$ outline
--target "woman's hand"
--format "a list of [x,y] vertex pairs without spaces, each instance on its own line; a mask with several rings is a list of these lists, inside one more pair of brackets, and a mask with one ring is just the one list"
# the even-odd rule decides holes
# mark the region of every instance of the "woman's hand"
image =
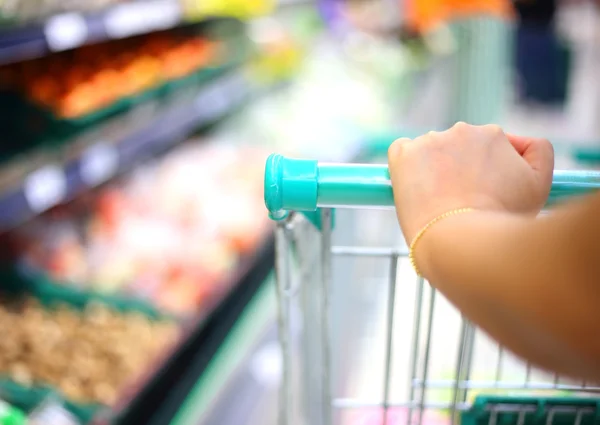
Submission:
[[398,216],[407,241],[412,242],[417,232],[438,215],[457,208],[470,207],[476,210],[467,214],[459,214],[442,220],[425,233],[416,247],[415,260],[422,275],[471,321],[509,350],[545,369],[589,381],[600,380],[600,340],[589,336],[600,334],[600,287],[599,283],[600,223],[597,218],[600,211],[600,194],[558,208],[549,216],[538,219],[534,218],[546,201],[551,185],[553,165],[553,151],[548,141],[507,136],[496,126],[476,127],[464,124],[458,124],[446,132],[429,134],[412,141],[399,139],[389,150],[391,176]]
[[439,215],[457,208],[470,208],[487,211],[501,211],[534,215],[538,214],[546,201],[551,187],[554,162],[553,148],[547,140],[506,135],[500,127],[494,125],[474,126],[459,122],[447,131],[429,133],[414,140],[402,139],[395,141],[389,149],[388,156],[393,189],[398,218],[406,239],[409,244],[422,227]]

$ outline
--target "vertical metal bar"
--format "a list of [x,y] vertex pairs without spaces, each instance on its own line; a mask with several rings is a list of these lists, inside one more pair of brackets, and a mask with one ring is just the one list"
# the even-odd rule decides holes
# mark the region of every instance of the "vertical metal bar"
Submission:
[[583,412],[580,408],[577,412],[576,417],[574,424],[575,425],[580,425],[583,417],[584,411]]
[[467,328],[468,332],[467,338],[466,355],[465,362],[463,366],[464,374],[462,380],[464,384],[463,388],[461,392],[461,397],[459,401],[466,402],[469,389],[468,390],[471,377],[474,346],[476,331],[476,327],[472,323],[468,322]]
[[495,386],[498,387],[501,380],[502,375],[503,359],[504,351],[503,347],[499,345],[498,356],[497,364],[496,369]]
[[331,364],[331,351],[329,305],[329,292],[331,280],[331,246],[332,216],[331,209],[323,209],[321,215],[321,244],[322,268],[321,284],[322,326],[322,359],[323,365],[322,408],[323,425],[331,425],[332,421],[331,390],[331,372],[330,368]]
[[293,233],[294,248],[297,253],[300,276],[299,288],[301,296],[302,326],[300,348],[302,355],[302,369],[298,378],[301,384],[302,408],[301,417],[308,423],[321,424],[321,405],[322,371],[323,365],[321,360],[322,348],[322,311],[320,287],[321,275],[321,263],[320,242],[321,234],[315,226],[306,220],[297,220],[297,231]]
[[408,411],[407,420],[407,425],[412,425],[413,408],[412,406],[415,399],[415,386],[414,382],[417,377],[417,372],[420,336],[423,297],[424,287],[424,279],[421,277],[417,277],[417,293],[415,299],[415,309],[413,323],[414,332],[413,333],[411,358],[410,371],[410,380],[408,389],[410,406]]
[[530,362],[527,362],[526,365],[525,385],[525,388],[528,388],[531,380],[532,367]]
[[290,375],[291,365],[291,350],[289,336],[289,314],[286,296],[287,290],[290,284],[289,256],[290,248],[285,227],[285,223],[279,223],[276,228],[275,237],[276,248],[275,269],[278,302],[277,307],[278,329],[279,336],[282,352],[282,378],[280,389],[280,397],[278,419],[280,425],[291,425],[290,415],[292,410],[291,401],[292,400]]
[[555,412],[554,408],[550,408],[545,422],[545,425],[551,425],[553,421],[555,413]]
[[[469,333],[467,343],[467,359],[464,378],[464,381],[468,382],[471,379],[473,356],[475,344],[475,339],[477,328],[473,324],[469,322],[468,325]],[[462,402],[466,401],[467,398],[468,386],[465,386],[465,390],[462,396]]]
[[384,397],[384,414],[383,425],[387,425],[390,389],[390,382],[391,364],[393,344],[393,328],[394,320],[395,298],[398,256],[393,254],[390,259],[390,270],[388,286],[387,326],[386,333],[386,347],[385,358],[384,381],[383,395]]
[[454,425],[455,423],[457,406],[459,395],[458,393],[459,391],[460,380],[462,375],[463,359],[466,348],[466,320],[463,318],[460,338],[455,375],[455,379],[453,389],[453,398],[451,402],[451,424]]
[[490,418],[488,422],[488,425],[496,425],[498,421],[498,412],[495,407],[494,407],[492,411],[491,410]]
[[469,379],[471,364],[471,360],[474,344],[475,329],[472,324],[463,318],[461,333],[461,338],[459,346],[455,381],[453,391],[453,399],[451,407],[451,424],[453,425],[459,421],[457,415],[458,411],[457,407],[460,400],[465,401],[468,391],[463,384]]
[[422,425],[424,413],[429,367],[429,360],[431,349],[431,345],[433,324],[434,310],[436,294],[436,289],[431,288],[428,316],[428,326],[426,336],[426,340],[424,356],[424,362],[422,376],[422,389],[419,402],[418,425]]

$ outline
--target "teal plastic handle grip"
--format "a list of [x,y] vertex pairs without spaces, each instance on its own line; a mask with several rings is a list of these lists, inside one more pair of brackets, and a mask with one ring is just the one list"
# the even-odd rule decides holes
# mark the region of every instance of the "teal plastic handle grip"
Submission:
[[[321,207],[393,207],[394,203],[388,165],[323,163],[313,160],[287,158],[281,155],[273,154],[267,160],[265,171],[264,192],[265,203],[272,219],[280,220],[284,218],[289,210],[300,211],[313,211]],[[600,172],[592,171],[555,171],[552,186],[549,203],[553,203],[562,198],[581,195],[600,189]]]

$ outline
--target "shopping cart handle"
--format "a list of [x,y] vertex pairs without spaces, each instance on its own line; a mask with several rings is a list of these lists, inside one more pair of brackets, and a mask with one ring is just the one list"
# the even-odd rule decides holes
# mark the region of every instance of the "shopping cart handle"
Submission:
[[[285,218],[287,211],[314,211],[320,207],[392,207],[394,203],[388,165],[326,163],[303,159],[292,159],[273,153],[267,160],[265,170],[264,193],[265,203],[272,219]],[[600,189],[600,172],[592,171],[561,171],[555,170],[549,202],[553,202],[562,198],[585,194]]]

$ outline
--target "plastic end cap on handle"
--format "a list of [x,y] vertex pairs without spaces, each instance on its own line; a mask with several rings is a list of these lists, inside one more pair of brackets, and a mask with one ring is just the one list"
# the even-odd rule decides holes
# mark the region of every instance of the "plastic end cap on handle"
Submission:
[[318,188],[318,163],[314,160],[291,159],[277,154],[272,154],[267,158],[265,170],[264,191],[265,203],[271,218],[275,220],[281,220],[285,218],[288,210],[309,211],[317,210]]

